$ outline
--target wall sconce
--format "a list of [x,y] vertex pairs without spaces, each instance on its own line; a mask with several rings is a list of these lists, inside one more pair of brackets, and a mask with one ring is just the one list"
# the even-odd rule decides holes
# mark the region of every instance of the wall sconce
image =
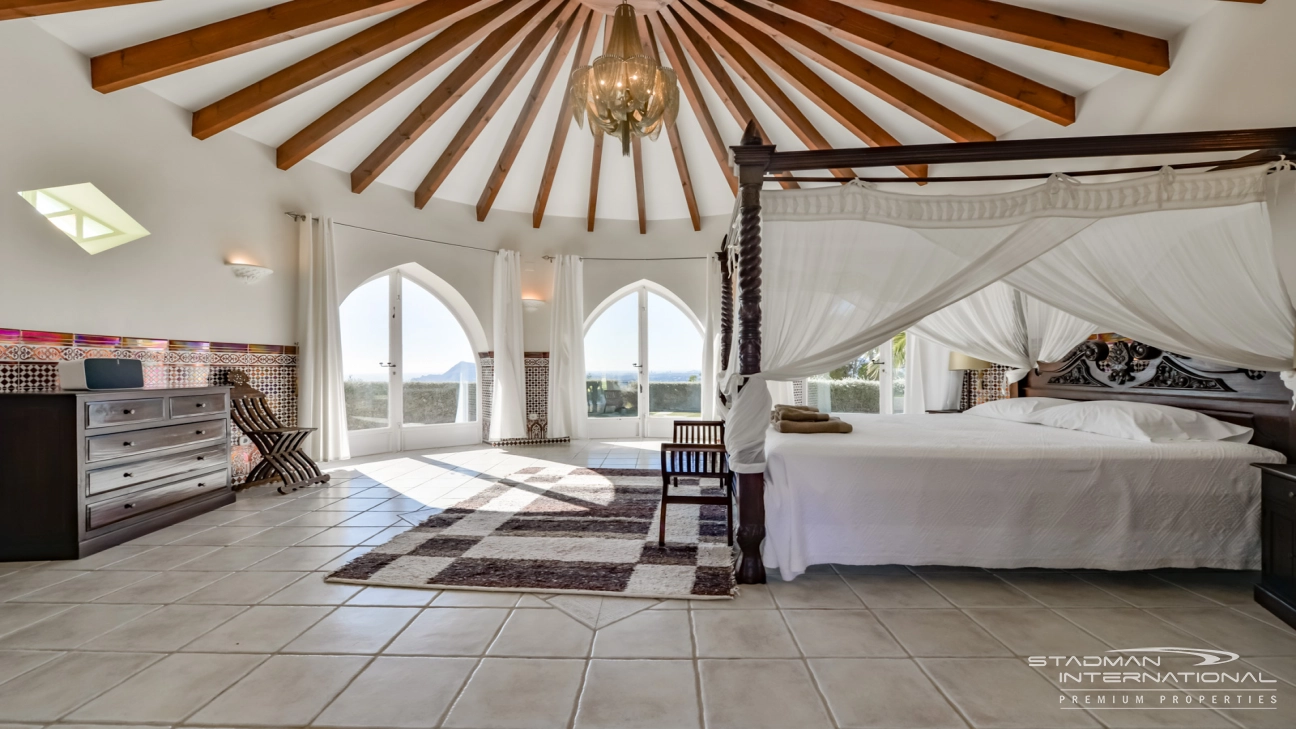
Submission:
[[534,298],[523,298],[522,303],[526,311],[531,312],[538,311],[545,303],[542,299]]
[[245,284],[250,285],[272,274],[273,270],[267,267],[251,264],[227,262],[226,265],[238,279],[242,280]]

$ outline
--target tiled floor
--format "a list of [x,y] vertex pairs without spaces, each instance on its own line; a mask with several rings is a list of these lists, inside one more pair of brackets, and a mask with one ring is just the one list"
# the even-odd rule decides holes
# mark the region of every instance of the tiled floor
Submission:
[[[0,729],[22,726],[131,725],[218,727],[567,728],[618,727],[736,729],[836,727],[1296,727],[1296,634],[1251,602],[1252,574],[1173,571],[1131,574],[884,567],[820,567],[795,581],[748,587],[731,603],[383,589],[323,583],[322,575],[407,527],[401,514],[456,502],[519,468],[545,461],[614,467],[654,467],[656,442],[590,443],[511,449],[469,448],[360,459],[337,469],[332,485],[284,497],[268,490],[242,494],[238,503],[77,562],[0,565]],[[1027,666],[1025,655],[1095,655],[1114,648],[1147,646],[1210,647],[1242,653],[1245,668],[1276,677],[1277,710],[1061,710],[1053,674]]]

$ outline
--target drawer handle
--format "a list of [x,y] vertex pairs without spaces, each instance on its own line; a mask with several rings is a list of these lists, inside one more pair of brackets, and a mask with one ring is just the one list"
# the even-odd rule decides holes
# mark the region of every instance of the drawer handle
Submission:
[[123,509],[131,509],[135,507],[135,503],[127,503],[123,505]]
[[204,403],[200,402],[195,404],[196,409],[197,408],[202,408],[206,407],[207,403]]
[[131,441],[126,441],[124,442],[123,443],[123,447],[131,447],[135,445],[135,442]]
[[201,488],[206,486],[205,482],[199,482],[198,484],[197,482],[197,487]]
[[1296,497],[1296,491],[1289,491],[1289,495],[1288,493],[1289,498],[1291,498]]
[[200,455],[196,457],[196,460],[200,461],[204,461],[206,456]]
[[127,472],[122,474],[123,478],[133,478],[133,473],[131,472]]
[[131,415],[135,413],[137,411],[134,409],[125,409],[121,412],[126,415]]
[[205,434],[205,430],[196,430],[195,433],[196,434],[200,435]]

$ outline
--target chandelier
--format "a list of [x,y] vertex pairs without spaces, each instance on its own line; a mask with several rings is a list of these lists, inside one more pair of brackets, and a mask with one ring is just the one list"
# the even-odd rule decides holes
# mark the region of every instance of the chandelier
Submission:
[[664,123],[673,123],[678,112],[679,98],[677,76],[671,69],[661,66],[655,59],[655,55],[640,42],[635,10],[628,2],[623,2],[616,10],[605,54],[594,60],[592,64],[575,70],[571,75],[569,107],[579,127],[583,127],[587,118],[593,135],[608,134],[621,139],[623,155],[630,155],[631,136],[657,138]]

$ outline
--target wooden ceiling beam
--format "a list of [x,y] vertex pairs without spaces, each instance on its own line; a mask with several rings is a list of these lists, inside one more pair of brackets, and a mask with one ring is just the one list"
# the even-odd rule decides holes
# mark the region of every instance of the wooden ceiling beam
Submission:
[[[744,51],[761,58],[783,78],[868,146],[895,146],[901,144],[898,140],[818,75],[806,64],[768,35],[738,18],[700,0],[684,0],[685,4],[700,18],[706,21]],[[901,172],[910,177],[926,177],[928,172],[926,165],[901,167]]]
[[97,56],[91,59],[91,79],[93,88],[104,93],[116,91],[261,48],[351,22],[416,4],[422,0],[291,0],[279,4]]
[[661,45],[676,74],[685,97],[701,127],[705,138],[730,187],[733,194],[737,194],[738,185],[736,176],[728,163],[728,153],[721,135],[702,94],[701,89],[680,43],[671,30],[663,22],[659,14],[655,13],[646,16],[652,29],[661,40]]
[[1074,97],[1004,68],[950,47],[872,15],[832,0],[749,0],[755,4],[801,20],[807,20],[822,31],[941,77],[1060,125],[1071,125],[1076,117]]
[[[672,121],[665,122],[666,132],[680,179],[682,190],[689,213],[691,222],[696,232],[701,230],[700,212],[698,207],[689,169],[676,123]],[[641,40],[646,48],[651,52],[651,57],[660,64],[661,57],[656,36],[647,21],[647,15],[638,15],[638,24]],[[646,232],[646,224],[641,224],[641,233]]]
[[641,137],[636,136],[631,139],[632,163],[636,194],[637,214],[640,235],[646,234],[647,227],[646,212],[646,198],[644,180],[642,141]]
[[0,0],[0,21],[33,17],[136,4],[147,2],[153,2],[157,0]]
[[469,115],[455,136],[449,143],[415,191],[415,205],[420,209],[424,207],[483,130],[550,41],[567,23],[580,5],[576,0],[567,0],[561,7],[551,13],[523,39],[502,68],[478,104]]
[[394,51],[420,38],[439,31],[456,22],[496,4],[500,0],[428,0],[359,32],[347,39],[277,72],[195,112],[192,121],[192,135],[202,140],[214,135],[343,74]]
[[530,32],[564,0],[546,0],[530,6],[488,35],[406,118],[351,173],[352,192],[361,193],[369,186],[456,102],[502,60],[504,56],[514,45],[518,37]]
[[591,233],[595,231],[597,203],[601,172],[604,135],[597,135],[594,139],[593,155],[592,160],[589,193],[589,199],[587,209],[587,231]]
[[539,69],[538,74],[508,137],[497,161],[479,198],[476,208],[477,221],[484,221],[500,192],[509,172],[539,113],[540,109],[558,76],[562,63],[569,54],[577,37],[576,26],[587,26],[592,10],[582,5],[566,22],[556,36],[548,54]]
[[[722,32],[708,20],[692,12],[691,7],[676,3],[670,9],[697,33],[725,56],[729,64],[808,148],[815,151],[833,148],[794,102],[774,81],[750,53],[726,33]],[[834,175],[847,178],[854,178],[857,174],[850,168],[839,167],[831,170]]]
[[[684,22],[668,7],[657,13],[671,37],[683,45],[685,50],[697,63],[699,69],[739,126],[744,128],[752,122],[763,139],[771,139],[735,84],[712,47],[690,24]],[[782,188],[791,189],[799,187],[796,182],[781,182]],[[724,164],[729,167],[728,156],[726,151]]]
[[[554,181],[571,125],[574,121],[567,102],[571,92],[570,76],[559,108],[554,131],[533,210],[533,228],[540,228],[552,189]],[[571,67],[571,73],[592,61],[594,48],[604,16],[592,12],[583,25]]]
[[496,4],[459,21],[435,36],[322,116],[318,118],[277,148],[277,167],[288,170],[371,113],[510,20],[527,7],[528,0],[503,0]]
[[991,0],[837,0],[858,8],[921,21],[1155,75],[1163,74],[1170,66],[1169,46],[1166,40],[1121,29]]
[[743,0],[709,0],[715,5],[746,21],[776,42],[794,47],[805,55],[954,141],[994,141],[995,136],[971,121],[919,91],[816,29],[797,20]]

